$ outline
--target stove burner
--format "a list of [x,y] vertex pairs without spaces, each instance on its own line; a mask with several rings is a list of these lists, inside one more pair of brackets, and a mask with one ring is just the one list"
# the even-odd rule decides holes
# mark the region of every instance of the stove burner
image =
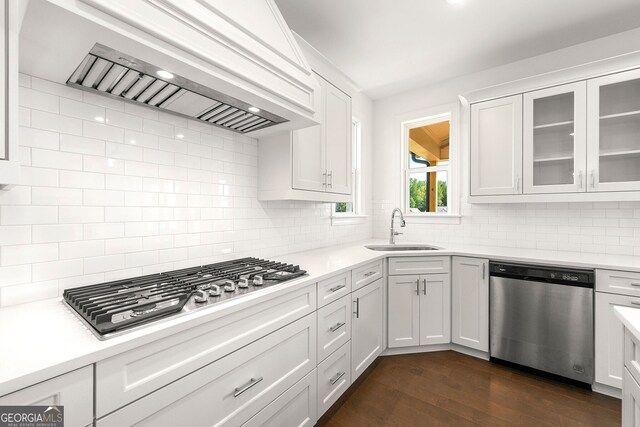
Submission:
[[305,275],[305,271],[294,265],[254,258],[244,258],[140,277],[69,289],[65,290],[63,296],[66,303],[84,320],[102,336],[171,315],[187,312],[214,304],[269,286]]

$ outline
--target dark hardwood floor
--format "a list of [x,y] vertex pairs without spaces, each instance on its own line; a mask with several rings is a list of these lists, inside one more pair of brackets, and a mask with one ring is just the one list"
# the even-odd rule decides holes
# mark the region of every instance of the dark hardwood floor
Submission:
[[596,426],[601,427],[621,425],[621,401],[582,388],[543,378],[521,371],[450,351],[440,352],[381,357],[362,381],[358,381],[342,401],[337,403],[319,421],[318,425],[325,426],[478,426]]

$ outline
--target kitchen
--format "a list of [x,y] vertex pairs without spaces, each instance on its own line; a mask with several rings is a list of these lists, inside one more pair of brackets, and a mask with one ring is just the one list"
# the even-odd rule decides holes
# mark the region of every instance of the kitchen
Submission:
[[[0,156],[0,421],[61,411],[67,426],[178,425],[640,425],[640,314],[640,149],[640,7],[632,1],[516,3],[503,0],[407,0],[403,7],[387,2],[330,2],[254,0],[250,3],[218,0],[6,0],[3,7],[2,138]],[[418,26],[428,16],[429,30]]]

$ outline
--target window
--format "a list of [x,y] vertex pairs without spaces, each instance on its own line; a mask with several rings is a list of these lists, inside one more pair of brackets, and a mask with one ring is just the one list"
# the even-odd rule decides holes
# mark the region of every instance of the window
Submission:
[[451,181],[453,176],[452,169],[451,149],[452,143],[452,113],[444,113],[403,123],[403,168],[405,172],[403,183],[403,211],[409,215],[426,217],[449,216],[456,213],[456,209],[452,205],[453,199]]
[[352,190],[352,201],[348,202],[334,203],[334,217],[359,216],[362,214],[361,186],[361,169],[362,165],[361,142],[361,122],[353,117],[352,124]]

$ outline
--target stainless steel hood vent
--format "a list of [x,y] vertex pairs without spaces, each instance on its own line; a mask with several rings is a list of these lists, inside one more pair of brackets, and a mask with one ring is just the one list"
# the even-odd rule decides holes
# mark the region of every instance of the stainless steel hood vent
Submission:
[[164,74],[170,76],[167,71],[138,59],[96,43],[68,80],[67,85],[134,103],[141,104],[192,119],[198,119],[212,125],[244,134],[288,121],[266,111],[251,112],[255,107],[217,91],[176,75],[169,78],[160,76]]

